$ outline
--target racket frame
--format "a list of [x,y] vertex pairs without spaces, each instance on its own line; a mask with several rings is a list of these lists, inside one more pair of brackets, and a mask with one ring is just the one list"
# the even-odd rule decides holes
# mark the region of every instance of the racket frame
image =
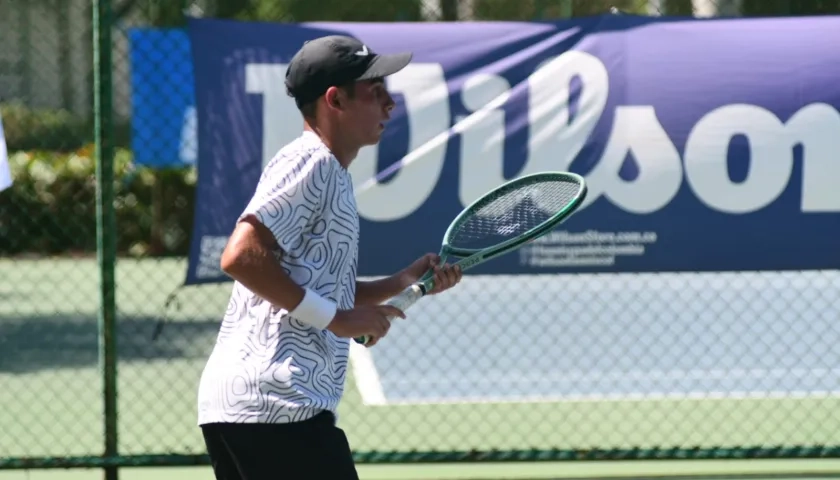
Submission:
[[[583,176],[569,172],[553,172],[549,171],[525,175],[508,181],[485,194],[462,210],[450,224],[445,232],[439,255],[441,264],[445,264],[450,257],[458,257],[461,259],[452,265],[460,266],[462,272],[497,257],[515,250],[549,232],[576,211],[586,198],[589,189]],[[580,186],[578,193],[569,204],[538,225],[515,237],[486,248],[460,248],[450,246],[449,240],[474,211],[498,197],[524,184],[535,183],[544,180],[570,180]],[[416,282],[384,303],[399,307],[407,302],[406,308],[424,296],[434,288],[434,270],[430,269]],[[358,343],[366,345],[370,339],[364,336],[353,339]]]

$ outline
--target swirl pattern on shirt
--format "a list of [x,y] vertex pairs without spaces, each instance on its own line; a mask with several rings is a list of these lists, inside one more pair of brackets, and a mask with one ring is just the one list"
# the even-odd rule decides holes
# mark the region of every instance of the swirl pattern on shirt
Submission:
[[[238,282],[235,282],[214,348],[202,374],[198,392],[199,424],[223,422],[234,423],[284,423],[305,420],[324,410],[336,411],[344,389],[349,353],[349,340],[307,325],[289,316],[286,310],[278,308],[263,300]],[[254,195],[241,216],[252,215],[273,233],[279,247],[275,254],[284,269],[294,281],[337,303],[339,309],[351,309],[354,303],[358,250],[358,217],[350,174],[312,132],[305,133],[279,151],[264,169]]]

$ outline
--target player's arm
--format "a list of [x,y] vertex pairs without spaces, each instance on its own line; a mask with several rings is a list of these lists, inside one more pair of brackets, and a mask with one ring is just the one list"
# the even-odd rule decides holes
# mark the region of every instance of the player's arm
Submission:
[[275,257],[273,251],[276,247],[276,241],[273,233],[254,214],[246,214],[241,218],[231,236],[221,258],[221,268],[229,276],[256,294],[278,307],[291,311],[302,302],[305,290],[289,277]]
[[336,303],[297,283],[285,272],[274,251],[280,250],[285,255],[301,255],[299,240],[314,215],[321,210],[322,198],[332,167],[328,157],[290,157],[274,162],[263,173],[254,195],[240,217],[223,253],[220,266],[226,274],[279,309],[284,309],[297,319],[319,329],[326,329],[337,313]]
[[407,276],[406,273],[402,271],[398,273],[378,280],[366,281],[357,280],[356,287],[355,306],[379,304],[398,294],[411,284],[412,279]]
[[220,266],[226,274],[278,308],[286,309],[293,318],[321,330],[329,330],[340,337],[352,337],[371,334],[384,337],[390,327],[386,315],[405,317],[403,313],[393,307],[379,306],[362,310],[338,310],[336,303],[320,295],[312,289],[297,284],[285,271],[273,252],[279,249],[285,255],[300,255],[300,238],[315,213],[321,210],[321,196],[331,172],[332,164],[328,158],[296,159],[270,166],[260,181],[254,196],[243,212],[223,253]]
[[439,265],[440,258],[437,254],[429,253],[419,258],[404,269],[395,274],[388,277],[373,281],[357,281],[355,305],[373,305],[382,303],[397,295],[412,284],[417,281],[430,270],[434,272],[434,288],[427,294],[432,295],[447,290],[460,282],[462,274],[459,266]]
[[288,310],[293,317],[320,329],[329,330],[340,337],[354,337],[362,335],[370,335],[385,336],[390,326],[385,316],[390,315],[406,318],[402,312],[391,306],[376,306],[368,310],[356,310],[346,311],[338,310],[334,303],[299,285],[287,275],[272,251],[276,248],[276,236],[255,216],[247,213],[239,221],[222,255],[221,266],[224,272],[256,294],[278,307]]

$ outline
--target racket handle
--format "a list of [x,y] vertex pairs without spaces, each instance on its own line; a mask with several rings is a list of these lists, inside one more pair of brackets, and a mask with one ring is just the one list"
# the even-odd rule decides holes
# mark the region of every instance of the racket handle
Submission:
[[[418,300],[424,296],[426,292],[426,290],[423,284],[413,284],[397,295],[384,302],[385,305],[391,305],[404,312],[405,311]],[[355,342],[360,344],[365,345],[370,341],[371,337],[369,336],[354,337]],[[393,321],[394,317],[388,317],[388,321]]]

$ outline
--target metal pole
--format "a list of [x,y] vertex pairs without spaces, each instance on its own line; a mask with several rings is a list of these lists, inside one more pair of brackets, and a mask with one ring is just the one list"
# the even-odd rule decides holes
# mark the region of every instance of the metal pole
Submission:
[[[96,171],[97,188],[96,193],[97,254],[100,273],[100,307],[98,317],[99,343],[99,363],[103,380],[104,420],[104,456],[112,458],[118,456],[117,405],[116,311],[115,298],[115,215],[113,203],[114,155],[112,128],[112,70],[111,9],[110,0],[92,0],[92,20],[94,59],[94,108]],[[105,480],[118,480],[118,467],[105,467]]]

